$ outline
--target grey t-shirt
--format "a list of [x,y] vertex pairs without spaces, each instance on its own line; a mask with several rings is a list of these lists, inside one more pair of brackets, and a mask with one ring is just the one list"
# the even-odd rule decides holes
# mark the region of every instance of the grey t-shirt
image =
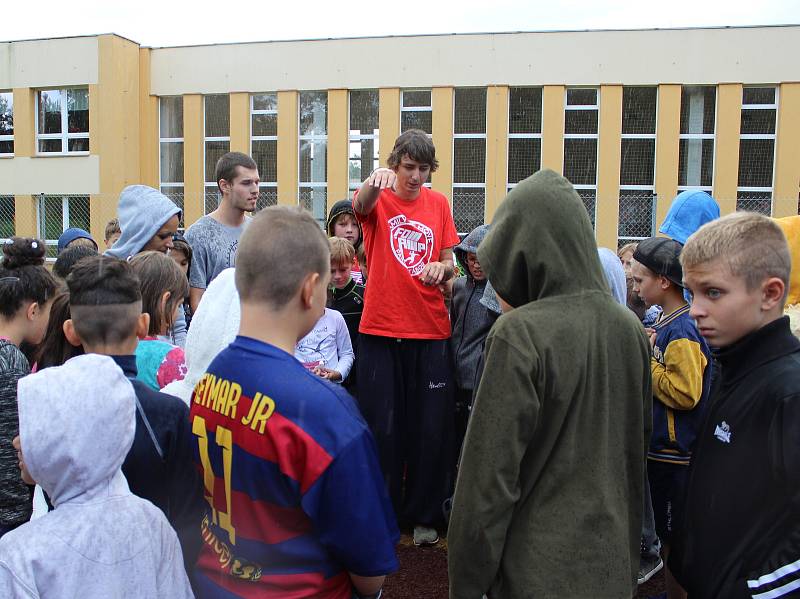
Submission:
[[189,277],[189,281],[192,288],[205,289],[216,276],[227,268],[234,267],[239,238],[251,219],[247,216],[240,227],[230,227],[221,223],[209,216],[203,216],[187,229],[185,236],[193,251],[193,255]]

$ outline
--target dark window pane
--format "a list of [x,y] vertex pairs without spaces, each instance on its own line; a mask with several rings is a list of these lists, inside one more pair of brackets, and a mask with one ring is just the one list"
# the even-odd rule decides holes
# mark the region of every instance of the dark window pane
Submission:
[[77,139],[68,139],[68,152],[89,152],[89,138],[79,138]]
[[278,110],[277,97],[277,93],[268,93],[264,94],[252,95],[252,106],[253,110],[271,110],[276,111]]
[[374,140],[368,139],[349,142],[349,166],[348,177],[350,182],[359,184],[368,177],[373,170],[378,167],[377,145]]
[[216,164],[220,157],[229,151],[229,141],[207,141],[205,144],[205,182],[215,182],[215,174]]
[[429,134],[432,134],[432,112],[428,111],[418,111],[408,112],[401,112],[401,132],[402,132],[412,129],[419,129]]
[[509,99],[509,133],[541,133],[542,119],[542,88],[511,88]]
[[771,193],[767,192],[738,192],[737,197],[736,211],[747,211],[760,213],[771,217],[772,207]]
[[654,236],[655,212],[654,195],[650,192],[622,191],[620,196],[619,207],[618,236],[629,238],[642,238]]
[[173,97],[160,97],[160,137],[165,138],[183,138],[183,100],[182,96],[175,96]]
[[481,134],[486,132],[486,88],[456,88],[454,92],[454,134]]
[[715,130],[716,87],[712,86],[686,86],[682,88],[680,134],[713,134]]
[[598,110],[581,110],[577,111],[569,110],[565,112],[565,134],[598,134]]
[[597,105],[597,89],[589,88],[576,88],[567,90],[567,99],[566,101],[567,105]]
[[351,134],[370,135],[377,134],[379,114],[379,95],[377,90],[355,90],[350,92],[349,97],[350,112],[349,117],[349,130]]
[[266,182],[277,182],[277,140],[254,140],[252,143],[252,156],[256,163],[258,168],[260,179]]
[[69,215],[69,227],[77,227],[88,231],[90,228],[90,202],[88,196],[73,196],[68,199]]
[[57,249],[55,242],[64,230],[63,215],[63,205],[61,196],[46,196],[39,199],[39,227],[38,236],[43,236],[46,241],[51,241],[54,243],[48,244],[47,253],[47,257],[55,257]]
[[453,157],[454,171],[453,179],[454,183],[481,183],[485,182],[485,166],[486,144],[485,139],[470,139],[458,138],[454,140],[454,153]]
[[656,134],[657,87],[623,87],[622,134]]
[[593,230],[595,226],[596,212],[596,190],[578,189],[577,192],[583,203],[589,217]]
[[252,135],[256,137],[259,136],[277,136],[277,114],[252,114]]
[[170,183],[184,182],[184,165],[183,142],[161,142],[160,147],[160,172],[161,182]]
[[312,92],[300,92],[299,97],[300,125],[300,135],[326,135],[327,131],[327,92],[321,91],[314,91]]
[[326,188],[314,187],[301,187],[299,191],[299,204],[311,213],[318,222],[323,223],[326,217],[327,203],[327,192]]
[[0,93],[0,135],[12,135],[14,130],[13,125],[13,93]]
[[621,162],[620,185],[652,185],[654,181],[655,151],[655,139],[621,139]]
[[39,100],[38,133],[61,133],[61,93],[59,90],[39,91]]
[[39,152],[44,153],[49,153],[53,152],[58,153],[62,152],[62,141],[59,139],[47,139],[43,140],[39,140]]
[[256,212],[266,207],[277,205],[278,201],[278,197],[277,188],[273,187],[269,187],[265,188],[263,187],[259,189],[259,194],[256,206]]
[[679,177],[678,186],[712,186],[713,179],[714,139],[681,139],[680,144],[679,157]]
[[68,133],[89,133],[89,100],[88,89],[69,89],[67,92],[67,101]]
[[509,138],[508,179],[508,183],[517,183],[531,175],[541,168],[541,139]]
[[775,93],[776,89],[773,87],[757,88],[759,87],[745,87],[743,90],[743,104],[775,104]]
[[579,185],[592,185],[596,184],[597,161],[597,139],[564,139],[564,175],[571,183]]
[[757,109],[753,110],[745,109],[741,113],[741,134],[774,134],[776,129],[776,109]]
[[12,139],[7,141],[0,141],[0,154],[10,154],[14,152],[14,143]]
[[327,179],[326,158],[326,151],[327,143],[324,141],[318,141],[302,140],[300,143],[300,182],[308,182],[325,183]]
[[774,140],[744,139],[740,141],[738,187],[772,187],[772,182],[774,151]]
[[229,97],[226,93],[216,95],[208,95],[204,97],[205,133],[205,137],[226,137],[230,135],[230,118]]
[[424,90],[410,91],[404,90],[402,94],[402,103],[403,107],[431,107],[431,90]]
[[0,196],[0,238],[5,239],[9,238],[15,235],[15,200],[14,196]]
[[462,233],[468,233],[480,225],[484,224],[485,204],[485,191],[482,189],[456,188],[453,189],[453,216],[457,232]]

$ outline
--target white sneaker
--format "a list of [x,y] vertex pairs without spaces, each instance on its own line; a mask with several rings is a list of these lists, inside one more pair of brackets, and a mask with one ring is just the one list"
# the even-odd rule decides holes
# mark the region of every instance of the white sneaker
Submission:
[[640,565],[638,577],[638,583],[639,585],[643,584],[649,580],[658,572],[663,568],[664,564],[662,559],[658,556],[649,558],[643,557],[640,558]]
[[413,541],[416,546],[420,546],[435,545],[439,540],[439,536],[436,529],[420,525],[414,526],[413,537]]

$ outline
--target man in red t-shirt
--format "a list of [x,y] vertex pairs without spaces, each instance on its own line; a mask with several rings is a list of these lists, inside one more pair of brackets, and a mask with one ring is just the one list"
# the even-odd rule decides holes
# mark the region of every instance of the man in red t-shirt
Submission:
[[370,274],[360,328],[358,360],[358,397],[362,412],[375,436],[387,485],[400,523],[413,524],[415,544],[434,544],[439,538],[434,526],[442,520],[442,504],[452,490],[453,387],[449,345],[450,323],[439,285],[454,276],[453,247],[459,242],[447,197],[422,186],[438,165],[433,144],[424,131],[408,130],[397,139],[386,168],[375,169],[356,193],[353,205],[357,219],[361,223]]

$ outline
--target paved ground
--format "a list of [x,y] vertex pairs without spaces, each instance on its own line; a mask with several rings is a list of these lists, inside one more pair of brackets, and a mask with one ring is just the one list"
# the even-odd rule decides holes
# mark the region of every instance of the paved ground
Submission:
[[[441,541],[437,546],[421,548],[415,547],[407,535],[403,535],[398,551],[400,570],[387,579],[384,595],[385,599],[448,599],[447,553],[446,541]],[[655,597],[664,592],[664,574],[660,573],[640,588],[636,599],[644,599]]]

